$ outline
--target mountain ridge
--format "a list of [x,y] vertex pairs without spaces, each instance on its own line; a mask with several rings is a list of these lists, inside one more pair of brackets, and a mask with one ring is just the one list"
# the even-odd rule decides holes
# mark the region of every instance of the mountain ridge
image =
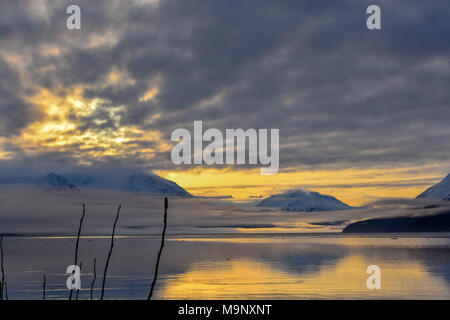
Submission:
[[353,208],[332,196],[318,193],[319,192],[300,190],[290,190],[283,193],[273,195],[261,201],[257,206],[260,207],[272,207],[279,208],[286,211],[313,212],[343,210],[351,209]]
[[130,175],[118,178],[103,179],[94,177],[89,175],[77,174],[69,174],[63,175],[51,172],[39,178],[25,177],[11,177],[0,179],[0,184],[9,185],[32,186],[40,190],[51,192],[56,191],[77,191],[89,189],[107,190],[107,189],[150,194],[155,195],[160,195],[187,198],[193,198],[193,196],[183,188],[174,182],[163,178],[154,174],[135,173]]
[[415,198],[420,199],[426,199],[445,200],[450,201],[450,172],[443,180],[427,189]]

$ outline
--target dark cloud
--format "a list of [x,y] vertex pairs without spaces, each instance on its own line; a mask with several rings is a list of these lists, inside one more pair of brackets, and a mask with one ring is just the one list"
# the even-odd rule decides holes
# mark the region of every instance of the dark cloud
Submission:
[[39,116],[39,112],[29,103],[23,98],[25,90],[20,79],[18,72],[9,65],[5,60],[0,57],[0,112],[2,115],[0,118],[0,137],[7,137],[19,133],[27,125],[36,120]]
[[[195,1],[171,0],[148,3],[144,1],[85,1],[76,2],[82,7],[82,31],[68,31],[65,27],[65,7],[72,3],[46,1],[46,15],[31,14],[27,1],[1,3],[0,41],[2,48],[28,55],[31,59],[25,70],[32,87],[43,86],[55,90],[58,86],[85,85],[90,87],[84,93],[87,98],[100,98],[110,101],[89,118],[79,120],[84,123],[82,130],[95,126],[94,119],[105,120],[101,125],[111,128],[122,125],[134,125],[147,130],[160,130],[168,141],[173,128],[192,127],[193,120],[204,120],[204,127],[231,128],[280,128],[280,147],[281,168],[304,165],[370,166],[384,164],[417,165],[429,162],[447,162],[450,154],[449,123],[450,44],[448,40],[450,8],[445,1],[375,1],[382,8],[382,31],[369,31],[365,26],[365,10],[372,1]],[[13,88],[21,87],[16,74],[0,60],[0,71],[8,83],[0,85],[2,111],[15,110],[0,121],[1,132],[19,132],[31,119],[30,108]],[[123,71],[136,81],[129,83],[124,79],[117,84],[106,84],[105,80],[112,70]],[[58,46],[62,54],[49,57],[40,52],[42,44]],[[155,100],[144,102],[138,100],[150,87],[158,87],[159,92]],[[120,122],[111,121],[107,109],[123,104]],[[158,154],[152,165],[171,167],[168,153]],[[93,35],[104,36],[106,42],[95,47],[88,46]],[[158,113],[162,116],[149,124],[148,118]],[[129,159],[130,163],[140,163],[140,159]]]

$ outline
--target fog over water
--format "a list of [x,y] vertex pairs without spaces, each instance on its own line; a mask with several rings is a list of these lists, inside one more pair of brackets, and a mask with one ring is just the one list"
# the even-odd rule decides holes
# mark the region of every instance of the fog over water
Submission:
[[[118,226],[118,235],[139,235],[160,234],[162,226],[163,204],[163,197],[158,197],[126,192],[94,190],[62,193],[58,192],[52,193],[23,188],[0,189],[0,234],[27,235],[76,235],[82,211],[82,203],[86,202],[86,216],[82,231],[84,235],[109,235],[111,230],[116,211],[119,204],[123,206]],[[230,200],[210,199],[196,198],[198,199],[169,199],[168,234],[241,233],[282,233],[341,232],[346,225],[357,220],[379,217],[431,214],[449,209],[448,202],[437,203],[420,200],[394,199],[371,204],[371,206],[359,209],[321,212],[297,212],[281,211],[277,209],[255,207],[256,202],[244,204],[234,203]]]

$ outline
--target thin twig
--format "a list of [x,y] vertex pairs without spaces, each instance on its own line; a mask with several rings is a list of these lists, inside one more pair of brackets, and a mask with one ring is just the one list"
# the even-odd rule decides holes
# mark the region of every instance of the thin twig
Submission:
[[[78,299],[80,289],[77,289],[76,293],[75,300],[79,300]],[[79,265],[80,271],[80,275],[81,277],[81,272],[82,264],[80,261],[80,267]]]
[[149,294],[147,300],[150,300],[152,297],[153,291],[157,280],[159,264],[164,245],[165,236],[167,224],[167,216],[168,202],[168,198],[166,197],[165,196],[164,205],[165,210],[164,215],[164,225],[162,234],[161,245],[159,250],[155,267],[154,277]]
[[1,236],[0,239],[0,247],[1,263],[0,261],[1,267],[2,276],[1,279],[1,284],[0,296],[0,300],[3,300],[3,297],[4,291],[7,297],[7,285],[5,281],[4,261],[3,242],[3,236]]
[[5,297],[6,295],[6,300],[9,300],[8,293],[8,288],[6,280],[5,282],[5,295],[6,293]]
[[94,275],[93,280],[91,284],[90,298],[92,301],[93,297],[93,292],[94,286],[96,279],[96,260],[94,257],[94,265],[93,269]]
[[46,300],[46,277],[44,273],[43,276],[43,300]]
[[82,225],[85,215],[85,205],[83,202],[83,211],[82,216],[80,220],[79,228],[77,236],[76,246],[75,253],[75,260],[74,265],[77,265],[78,259],[78,250],[80,237]]
[[[74,265],[77,265],[78,259],[78,252],[79,242],[81,231],[82,225],[85,215],[85,203],[83,203],[83,212],[80,221],[79,226],[76,243],[75,252],[75,260]],[[73,289],[70,290],[69,300],[73,299],[72,298],[73,293]]]
[[107,271],[109,265],[109,261],[111,256],[114,244],[114,240],[116,225],[119,217],[121,206],[122,205],[119,205],[113,227],[112,231],[111,242],[110,250],[109,250],[105,266],[104,271],[103,279],[102,283],[102,287],[101,296],[100,300],[103,300],[104,294],[105,283],[106,279]]

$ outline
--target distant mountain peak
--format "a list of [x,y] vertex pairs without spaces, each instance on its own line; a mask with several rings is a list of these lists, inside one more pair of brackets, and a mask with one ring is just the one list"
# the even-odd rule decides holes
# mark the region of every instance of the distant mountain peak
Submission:
[[148,193],[153,194],[162,194],[168,196],[172,196],[188,198],[194,197],[190,193],[174,182],[163,178],[158,176],[154,174],[149,174],[137,173],[129,176],[127,180],[123,189],[127,191],[140,192]]
[[105,190],[119,190],[143,193],[151,195],[160,195],[173,197],[192,198],[192,195],[176,183],[158,176],[152,173],[151,174],[137,173],[126,176],[113,176],[108,177],[102,176],[92,176],[78,173],[61,175],[54,172],[51,172],[39,178],[16,177],[0,178],[0,185],[6,185],[29,186],[40,189],[44,191],[76,191],[88,189]]
[[420,199],[425,199],[446,200],[450,200],[450,174],[448,174],[442,181],[429,188],[422,193],[416,198]]
[[71,184],[66,178],[53,172],[51,172],[46,175],[38,179],[36,183],[38,187],[44,190],[49,191],[65,191],[74,190],[72,191],[78,190],[75,185]]
[[313,191],[297,190],[290,190],[280,194],[273,195],[261,201],[258,205],[260,207],[275,207],[283,210],[290,211],[314,212],[323,211],[328,211],[352,209],[352,207],[344,203],[332,196],[322,194]]

